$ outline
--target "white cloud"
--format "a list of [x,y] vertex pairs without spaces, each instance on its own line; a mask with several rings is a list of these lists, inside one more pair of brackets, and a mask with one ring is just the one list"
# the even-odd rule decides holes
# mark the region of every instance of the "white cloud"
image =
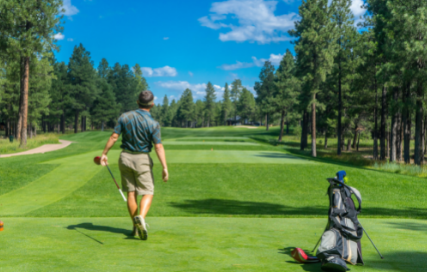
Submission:
[[360,16],[365,14],[366,10],[367,9],[362,8],[363,3],[364,4],[363,0],[353,0],[351,6],[350,5],[350,10],[351,10],[355,17],[360,17]]
[[[186,81],[170,81],[162,82],[164,81],[160,81],[155,83],[157,86],[171,90],[183,92],[187,88],[191,90],[193,95],[194,100],[195,99],[199,99],[203,98],[206,94],[205,89],[206,91],[207,83],[193,84]],[[219,86],[214,84],[214,90],[215,88],[217,98],[223,97],[222,96],[222,92],[224,91],[224,87]]]
[[63,1],[63,5],[62,8],[66,11],[63,14],[67,16],[71,16],[76,14],[80,12],[79,11],[76,7],[71,4],[71,0],[65,0]]
[[235,70],[245,68],[249,68],[254,66],[254,63],[247,63],[236,61],[236,63],[234,64],[224,64],[219,67],[220,68],[224,70]]
[[177,76],[177,73],[176,68],[171,67],[169,66],[165,66],[163,67],[154,69],[149,67],[142,67],[141,69],[142,71],[144,76],[149,77],[173,77]]
[[354,24],[356,27],[358,23],[365,21],[363,20],[365,19],[360,17],[366,13],[366,9],[362,8],[363,3],[364,4],[363,0],[353,0],[351,5],[350,8],[350,9],[355,17],[355,21]]
[[190,71],[188,73],[192,78],[194,74]]
[[[276,9],[277,1],[252,0],[230,0],[222,2],[217,2],[213,3],[210,9],[210,15],[199,18],[200,25],[213,29],[227,28],[232,30],[224,33],[220,33],[219,38],[222,41],[228,41],[245,42],[243,41],[257,42],[261,44],[290,40],[285,34],[288,30],[294,27],[294,23],[298,18],[297,13],[292,13],[276,16],[273,14]],[[234,19],[238,21],[233,23],[230,20]]]
[[71,41],[70,42],[74,41],[73,38],[68,38],[67,41]]
[[155,102],[158,98],[156,95],[154,98],[154,100]]
[[168,40],[170,38],[168,37],[164,37],[163,40]]
[[275,66],[279,65],[283,57],[283,54],[270,54],[270,57],[267,59],[263,58],[259,59],[253,56],[252,58],[253,62],[247,63],[249,62],[240,62],[238,61],[234,64],[224,64],[218,67],[224,70],[235,70],[245,68],[255,67],[253,66],[261,67],[264,65],[265,61],[269,61]]
[[62,40],[66,37],[61,33],[60,32],[56,34],[52,37],[57,40]]

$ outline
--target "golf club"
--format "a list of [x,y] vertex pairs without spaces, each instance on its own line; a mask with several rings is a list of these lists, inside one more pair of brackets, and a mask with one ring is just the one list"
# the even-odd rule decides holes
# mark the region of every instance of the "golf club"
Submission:
[[[126,202],[127,201],[126,198],[123,193],[121,189],[117,183],[109,167],[108,166],[107,164],[106,166],[116,185],[118,190],[119,190],[120,193],[123,198],[123,200]],[[98,165],[102,164],[101,163],[101,157],[98,156],[94,158],[94,162]]]

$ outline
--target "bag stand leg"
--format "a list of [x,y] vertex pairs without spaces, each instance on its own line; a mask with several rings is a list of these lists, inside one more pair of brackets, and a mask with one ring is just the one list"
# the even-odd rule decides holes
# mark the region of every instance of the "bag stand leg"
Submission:
[[[315,246],[311,252],[314,252],[317,247],[319,244],[321,240],[322,236],[323,235],[321,235],[318,241]],[[328,222],[325,228],[325,231],[329,228],[330,224],[329,219]]]
[[370,241],[375,249],[376,249],[377,252],[381,258],[381,259],[385,259],[384,258],[379,251],[373,242],[368,234],[364,228],[360,225]]

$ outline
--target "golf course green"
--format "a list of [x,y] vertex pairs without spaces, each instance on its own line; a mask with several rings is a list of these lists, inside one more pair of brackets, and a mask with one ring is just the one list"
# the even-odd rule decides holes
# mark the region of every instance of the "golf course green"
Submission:
[[[218,127],[197,129],[163,128],[162,133],[170,176],[168,183],[162,182],[159,162],[153,152],[156,188],[153,204],[146,220],[149,225],[149,240],[143,241],[130,235],[132,225],[126,207],[106,168],[93,164],[93,158],[100,155],[111,132],[86,132],[60,137],[74,143],[64,149],[42,154],[0,158],[0,218],[4,223],[4,231],[0,232],[0,271],[320,271],[320,264],[298,264],[291,258],[290,251],[295,247],[311,250],[323,232],[327,219],[328,200],[325,194],[328,186],[326,179],[340,170],[345,170],[349,178],[349,185],[358,188],[363,198],[363,210],[359,218],[385,259],[380,259],[365,235],[362,241],[365,266],[349,266],[352,271],[425,271],[427,266],[427,187],[424,178],[384,172],[321,159],[312,159],[291,153],[281,145],[275,146],[267,143],[277,137],[277,130]],[[120,176],[117,162],[120,149],[118,142],[108,155],[111,170],[119,182]]]

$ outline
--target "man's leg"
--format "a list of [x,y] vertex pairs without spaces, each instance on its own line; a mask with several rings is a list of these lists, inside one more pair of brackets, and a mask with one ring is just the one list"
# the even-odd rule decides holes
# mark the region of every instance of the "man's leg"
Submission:
[[152,202],[153,196],[154,195],[144,195],[141,200],[140,203],[140,215],[144,218],[145,218],[150,208]]
[[138,209],[136,192],[128,192],[127,197],[128,197],[127,202],[128,206],[128,210],[133,224],[134,221],[133,219],[138,213]]

